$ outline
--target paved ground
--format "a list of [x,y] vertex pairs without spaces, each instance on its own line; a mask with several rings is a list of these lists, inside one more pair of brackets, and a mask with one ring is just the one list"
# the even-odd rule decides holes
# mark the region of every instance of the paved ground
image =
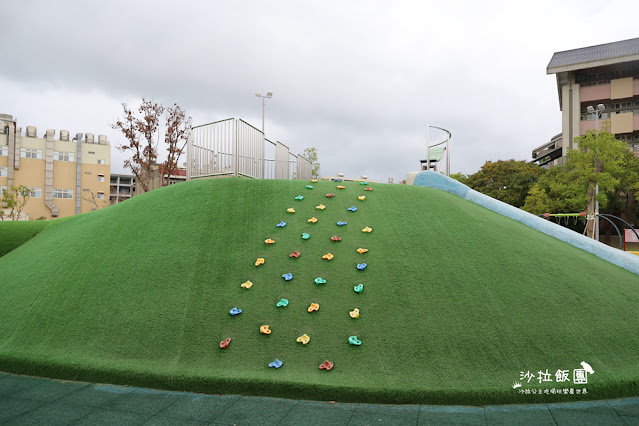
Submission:
[[220,396],[151,390],[142,388],[63,381],[0,373],[0,424],[7,425],[192,425],[216,424],[347,425],[370,425],[391,424],[395,425],[448,424],[483,425],[556,425],[639,425],[639,397],[604,401],[552,404],[486,406],[482,407],[413,405],[403,406],[330,403],[228,395]]

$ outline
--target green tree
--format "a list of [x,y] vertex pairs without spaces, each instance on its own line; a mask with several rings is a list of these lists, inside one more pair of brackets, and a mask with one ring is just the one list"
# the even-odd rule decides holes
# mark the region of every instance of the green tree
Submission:
[[22,211],[26,205],[30,197],[31,189],[23,185],[19,185],[18,187],[11,185],[10,189],[2,189],[2,193],[0,195],[0,205],[5,206],[9,209],[8,215],[4,210],[0,210],[0,220],[4,220],[6,216],[12,220],[20,220]]
[[468,178],[469,177],[460,172],[449,175],[451,176],[449,177],[453,179],[454,179],[464,184],[467,184]]
[[304,157],[308,159],[312,164],[312,177],[314,178],[318,178],[319,176],[320,163],[318,161],[318,156],[316,148],[312,147],[309,147],[304,150]]
[[477,173],[468,176],[465,184],[473,189],[509,204],[519,208],[525,205],[525,200],[531,188],[546,170],[536,165],[522,161],[512,159],[506,161],[500,160],[495,162],[487,161]]

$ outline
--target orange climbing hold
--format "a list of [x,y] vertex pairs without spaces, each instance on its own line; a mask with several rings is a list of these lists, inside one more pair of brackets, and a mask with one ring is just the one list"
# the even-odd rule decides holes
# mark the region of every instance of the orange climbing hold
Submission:
[[315,217],[313,217],[309,219],[308,222],[311,223],[315,223],[319,220]]
[[322,256],[322,258],[326,260],[332,260],[334,257],[334,255],[330,253],[328,253]]
[[271,334],[272,331],[270,330],[269,325],[262,325],[260,328],[260,333],[263,334]]
[[263,258],[257,258],[256,263],[255,261],[255,266],[259,266],[265,263],[265,259]]
[[369,249],[362,248],[358,248],[357,251],[359,254],[363,254],[369,251],[367,250]]
[[309,311],[307,312],[312,312],[320,310],[319,309],[319,304],[317,303],[311,303],[311,304],[307,310]]

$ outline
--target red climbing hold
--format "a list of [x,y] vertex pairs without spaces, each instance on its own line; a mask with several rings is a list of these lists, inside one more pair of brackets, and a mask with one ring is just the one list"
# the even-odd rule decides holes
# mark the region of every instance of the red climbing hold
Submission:
[[338,242],[342,240],[342,238],[337,236],[333,236],[332,238],[331,236],[331,240],[335,242]]
[[331,362],[327,360],[325,362],[319,365],[319,369],[321,370],[324,369],[328,371],[330,371],[333,367],[334,364]]
[[228,348],[231,341],[231,338],[228,338],[220,342],[220,348],[224,349]]
[[299,251],[295,251],[293,252],[288,256],[292,258],[297,258],[299,257],[301,253]]

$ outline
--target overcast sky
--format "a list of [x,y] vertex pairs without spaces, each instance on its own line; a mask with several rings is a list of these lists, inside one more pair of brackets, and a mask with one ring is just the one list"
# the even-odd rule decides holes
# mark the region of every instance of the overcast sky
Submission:
[[36,125],[40,134],[48,128],[107,135],[112,146],[112,173],[123,172],[123,156],[115,148],[124,138],[109,127],[122,113],[122,101],[136,107],[143,96],[168,105],[177,102],[192,116],[194,125],[236,116],[261,128],[261,105],[254,92],[275,92],[266,107],[266,137],[287,144],[294,153],[316,146],[323,176],[343,172],[348,176],[367,175],[375,180],[403,179],[407,172],[419,170],[419,160],[425,157],[426,127],[430,123],[451,130],[451,172],[475,173],[487,160],[511,159],[531,160],[531,151],[562,130],[555,76],[546,74],[546,67],[554,52],[638,37],[636,21],[639,11],[638,1],[459,1],[179,1],[20,1],[3,4],[0,28],[0,112],[17,116],[19,126]]

